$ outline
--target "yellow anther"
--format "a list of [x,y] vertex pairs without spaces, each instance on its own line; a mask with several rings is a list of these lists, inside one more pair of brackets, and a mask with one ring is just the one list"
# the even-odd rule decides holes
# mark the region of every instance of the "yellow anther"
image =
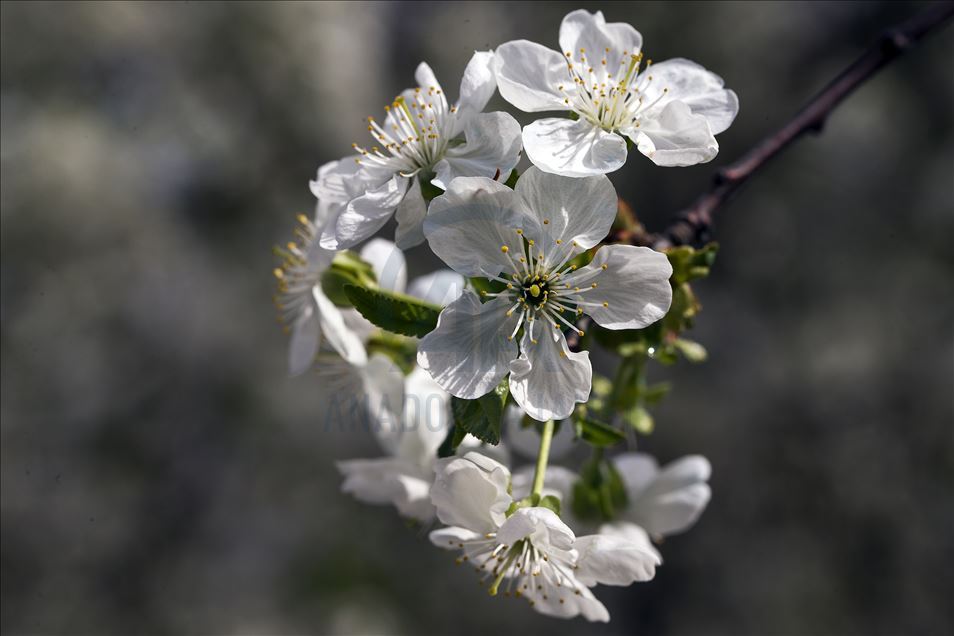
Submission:
[[602,264],[601,267],[602,270],[604,270],[608,269],[608,265],[606,264]]
[[591,284],[591,288],[596,288],[598,287],[598,283],[595,282]]
[[556,239],[556,244],[558,245],[562,244],[562,240],[560,239]]
[[577,332],[580,337],[583,337],[585,334],[586,333],[582,330],[578,330]]
[[304,225],[307,225],[309,221],[307,217],[303,214],[298,214],[296,218],[298,222]]
[[565,358],[566,357],[566,353],[565,352],[561,350],[559,353],[559,355],[561,358]]
[[517,229],[516,232],[519,235],[523,235],[523,230],[521,229]]
[[549,219],[543,219],[543,223],[544,225],[548,225],[550,223]]
[[288,241],[287,246],[288,249],[293,251],[297,249],[297,245],[293,242],[289,242]]
[[275,268],[273,271],[274,276],[279,279],[283,279],[284,278],[284,274],[283,270],[279,268]]
[[608,307],[608,302],[605,302],[605,300],[602,304],[603,307],[606,308]]

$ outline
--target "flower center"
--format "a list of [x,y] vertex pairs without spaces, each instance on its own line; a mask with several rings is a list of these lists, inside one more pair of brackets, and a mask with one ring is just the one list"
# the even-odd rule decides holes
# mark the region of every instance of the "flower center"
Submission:
[[[588,56],[586,49],[581,48],[575,58],[572,51],[565,52],[568,73],[575,87],[560,83],[556,88],[565,95],[564,103],[582,118],[608,131],[640,126],[640,116],[660,101],[669,89],[664,87],[651,102],[644,102],[645,93],[652,84],[653,76],[647,73],[640,74],[643,57],[642,52],[631,53],[625,50],[620,55],[607,48],[600,54]],[[653,61],[647,59],[644,70],[648,70]]]
[[[583,314],[586,308],[597,306],[607,307],[609,302],[593,302],[584,295],[598,288],[597,277],[607,269],[607,265],[578,272],[576,264],[570,261],[584,250],[574,240],[568,245],[558,238],[548,246],[539,246],[535,240],[524,235],[523,229],[514,229],[518,239],[512,245],[505,245],[500,248],[511,268],[500,276],[484,271],[486,277],[506,285],[505,289],[497,293],[481,292],[484,297],[505,297],[515,302],[506,313],[508,317],[519,311],[519,318],[509,340],[514,340],[521,328],[525,329],[531,344],[538,344],[536,325],[538,321],[555,329],[569,328],[577,332],[580,336],[584,335],[567,316],[574,320]],[[549,225],[549,220],[544,219],[544,225]]]
[[449,540],[450,545],[460,548],[463,554],[455,561],[459,566],[466,562],[473,564],[477,573],[481,575],[480,585],[490,581],[488,591],[493,597],[501,593],[506,597],[526,598],[532,607],[539,600],[547,601],[552,597],[563,603],[570,594],[580,595],[582,587],[573,575],[576,565],[570,559],[569,555],[545,553],[532,544],[529,539],[518,540],[513,546],[497,543],[496,533],[488,533],[481,538],[462,542]]
[[425,90],[419,87],[395,98],[391,105],[384,107],[386,113],[385,122],[383,126],[372,117],[367,118],[367,129],[378,145],[371,146],[370,150],[356,144],[351,145],[362,157],[355,160],[358,164],[388,168],[407,177],[413,176],[422,170],[430,170],[443,156],[450,141],[456,119],[457,106],[449,106],[445,96],[440,88],[433,86]]

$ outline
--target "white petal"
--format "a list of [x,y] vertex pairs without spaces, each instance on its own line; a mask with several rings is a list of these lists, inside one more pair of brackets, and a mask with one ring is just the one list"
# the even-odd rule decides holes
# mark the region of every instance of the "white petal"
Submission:
[[419,470],[412,464],[389,458],[367,460],[350,460],[337,462],[338,469],[346,477],[341,491],[351,494],[358,500],[373,504],[393,504],[404,517],[412,518],[425,522],[434,518],[434,509],[429,499],[430,480],[429,476],[420,474]]
[[597,534],[584,536],[577,539],[574,547],[579,551],[578,568],[575,573],[578,579],[584,584],[590,586],[598,584],[626,586],[638,581],[647,581],[654,578],[656,566],[660,565],[660,561],[654,550],[647,543],[634,543],[621,536]]
[[511,475],[505,466],[476,452],[471,452],[462,457],[454,457],[438,460],[435,466],[435,480],[431,490],[431,500],[435,507],[438,518],[447,525],[459,526],[481,534],[496,531],[506,519],[506,511],[513,500],[507,492]]
[[527,329],[521,341],[521,356],[510,364],[510,390],[515,400],[530,417],[542,421],[567,418],[572,412],[576,402],[587,402],[591,390],[592,368],[588,352],[571,352],[561,331],[553,328],[549,321],[541,319],[536,327],[537,343],[532,342]]
[[374,238],[362,247],[360,254],[361,259],[370,264],[380,287],[386,290],[402,293],[406,290],[407,270],[404,253],[393,242],[379,238]]
[[345,325],[350,330],[355,333],[362,342],[366,343],[370,338],[379,328],[362,316],[358,311],[352,308],[339,308]]
[[610,617],[607,609],[593,594],[589,588],[575,581],[579,595],[569,589],[550,595],[545,599],[539,594],[534,597],[534,610],[545,615],[558,618],[572,618],[580,615],[592,622],[608,622]]
[[313,307],[310,305],[305,308],[292,326],[288,352],[289,374],[293,376],[301,375],[310,369],[318,350],[321,338],[320,327]]
[[528,112],[569,109],[564,100],[564,94],[559,91],[561,85],[567,88],[574,86],[569,74],[565,60],[561,54],[539,44],[525,40],[518,40],[504,43],[495,50],[495,67],[498,89],[502,97],[519,109]]
[[360,159],[360,155],[353,155],[342,159],[326,163],[319,168],[316,179],[309,182],[312,193],[320,200],[331,202],[346,203],[356,196],[356,181],[364,181],[358,178],[362,166],[356,160]]
[[429,535],[430,541],[436,546],[445,549],[456,551],[460,550],[460,544],[469,541],[482,538],[481,534],[464,528],[451,526],[432,531]]
[[403,432],[403,416],[405,400],[405,382],[403,372],[391,359],[382,354],[373,354],[366,364],[358,368],[363,390],[363,398],[366,402],[366,408],[372,429],[384,451],[392,455],[397,455]]
[[368,190],[363,194],[350,201],[344,211],[339,214],[336,220],[334,231],[334,245],[329,245],[322,236],[322,246],[331,249],[344,249],[355,245],[367,239],[384,226],[401,202],[409,186],[409,179],[395,175],[380,186]]
[[520,125],[511,115],[501,112],[476,114],[468,119],[464,129],[466,141],[463,145],[449,148],[444,157],[435,167],[436,177],[432,180],[433,184],[445,190],[454,178],[482,176],[492,178],[499,175],[503,182],[519,161],[521,146],[521,132]]
[[321,330],[328,342],[343,359],[352,364],[359,365],[366,364],[367,356],[361,339],[346,326],[341,311],[323,292],[317,284],[312,290],[312,295],[316,303]]
[[625,140],[615,133],[606,131],[583,119],[576,121],[569,119],[549,118],[535,121],[523,129],[523,145],[529,159],[543,171],[570,177],[583,177],[605,174],[617,170],[625,163],[627,152]]
[[457,106],[461,113],[478,113],[482,111],[492,96],[496,87],[496,79],[494,73],[494,53],[490,51],[476,51],[466,67],[462,78]]
[[517,316],[506,317],[510,301],[503,296],[482,305],[475,293],[468,290],[441,312],[436,328],[421,339],[418,350],[417,363],[429,372],[439,385],[451,394],[464,399],[474,399],[491,391],[509,371],[509,364],[517,355],[517,345],[508,338],[514,327]]
[[640,127],[622,131],[635,142],[639,151],[659,166],[689,166],[710,161],[718,154],[718,143],[712,133],[706,118],[702,115],[694,115],[687,104],[677,101],[671,101],[654,118],[642,118]]
[[441,87],[431,67],[425,62],[421,62],[416,69],[415,74],[415,80],[419,86],[426,89],[433,88],[436,90],[441,90]]
[[639,546],[655,555],[659,565],[663,563],[662,556],[653,544],[648,534],[645,529],[638,525],[627,521],[618,521],[601,525],[598,530],[598,534],[609,536],[617,536]]
[[[630,55],[638,53],[642,44],[642,36],[631,25],[624,23],[607,23],[601,11],[591,14],[587,10],[580,9],[567,14],[561,23],[559,37],[562,52],[571,52],[574,59],[578,59],[582,49],[585,53],[588,62],[591,66],[598,67],[601,60],[605,58],[612,64],[618,62],[624,53]],[[607,54],[606,49],[611,50]]]
[[[734,92],[725,88],[722,78],[696,63],[686,59],[677,58],[655,64],[644,72],[636,82],[646,86],[641,92],[645,104],[655,103],[654,110],[661,110],[669,101],[680,101],[688,105],[693,113],[706,117],[712,134],[719,134],[729,127],[738,113],[739,107],[738,98]],[[653,79],[647,82],[649,74]]]
[[408,291],[409,295],[416,297],[440,306],[446,306],[458,298],[463,293],[466,281],[463,276],[449,269],[443,269],[417,278],[411,281]]
[[[666,255],[646,247],[623,245],[609,245],[600,248],[590,264],[580,269],[577,274],[580,278],[596,283],[598,287],[586,293],[582,298],[597,305],[583,308],[600,326],[611,329],[639,329],[647,326],[666,316],[672,301],[672,291],[669,279],[672,274],[672,268]],[[587,275],[594,272],[592,279]],[[606,303],[605,307],[598,303]]]
[[604,175],[581,178],[570,178],[548,173],[532,166],[522,174],[516,185],[515,190],[538,221],[538,227],[545,235],[536,238],[550,249],[555,249],[555,242],[558,238],[566,249],[570,249],[572,242],[576,241],[580,247],[588,249],[596,245],[608,234],[617,213],[618,201],[617,194],[610,180]]
[[711,470],[709,462],[703,456],[687,456],[668,465],[661,470],[653,482],[634,500],[630,500],[625,517],[640,525],[652,535],[666,536],[684,531],[693,525],[704,510],[711,496],[711,490],[707,483]]
[[423,232],[423,224],[427,211],[427,205],[423,198],[420,183],[417,177],[413,177],[406,193],[395,213],[397,224],[395,235],[396,244],[402,249],[409,249],[421,243],[425,240]]
[[627,496],[631,502],[636,500],[655,479],[659,469],[655,458],[645,453],[623,453],[613,458],[613,463],[625,486]]
[[433,252],[454,270],[466,277],[494,275],[512,269],[510,259],[500,248],[506,245],[511,255],[520,255],[523,249],[523,240],[516,230],[525,230],[530,220],[521,201],[512,190],[501,183],[485,177],[460,177],[453,181],[446,192],[432,201],[424,226],[424,233]]
[[552,549],[565,551],[573,548],[576,538],[572,530],[550,509],[541,507],[528,507],[519,509],[512,514],[500,528],[497,533],[497,541],[507,545],[513,545],[522,539],[529,538],[531,542],[537,549],[546,554]]
[[437,384],[425,370],[417,367],[405,378],[405,394],[403,424],[403,432],[397,452],[398,456],[423,466],[431,464],[436,455],[436,451],[444,439],[451,422],[450,403],[449,395]]

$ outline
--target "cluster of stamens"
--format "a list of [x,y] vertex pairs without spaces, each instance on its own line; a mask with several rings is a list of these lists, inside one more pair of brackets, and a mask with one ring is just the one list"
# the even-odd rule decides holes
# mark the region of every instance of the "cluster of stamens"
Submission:
[[[644,104],[644,94],[653,81],[653,75],[646,73],[640,75],[643,58],[642,52],[623,52],[620,57],[615,56],[609,47],[604,50],[598,62],[588,59],[586,49],[581,48],[575,60],[571,50],[564,53],[570,78],[575,87],[562,83],[557,86],[558,91],[564,94],[564,104],[582,118],[608,131],[640,126],[640,115],[659,102],[669,90],[664,87],[653,101]],[[644,70],[649,69],[653,61],[647,59]]]
[[272,299],[278,313],[278,320],[286,333],[305,307],[311,303],[311,290],[320,280],[321,272],[308,257],[308,252],[318,239],[318,229],[311,220],[302,214],[296,217],[299,224],[293,232],[298,242],[288,242],[285,247],[277,246],[273,248],[274,254],[281,259],[279,266],[274,269],[273,273],[277,280],[277,293]]
[[449,106],[445,96],[440,88],[432,86],[426,90],[418,87],[408,97],[398,96],[390,106],[385,106],[386,116],[383,126],[369,115],[367,129],[377,143],[368,149],[356,144],[351,145],[362,157],[355,160],[358,164],[388,168],[408,177],[413,176],[422,170],[428,171],[442,158],[452,135],[457,111],[457,106]]
[[[569,328],[583,336],[583,332],[564,316],[569,315],[574,319],[585,313],[585,308],[597,306],[608,307],[608,302],[587,301],[584,295],[599,287],[593,279],[608,268],[605,264],[600,268],[577,272],[577,265],[569,262],[584,250],[574,241],[564,247],[562,239],[556,239],[549,249],[538,248],[536,240],[526,237],[522,229],[515,229],[520,253],[515,256],[509,245],[503,245],[500,249],[511,265],[511,271],[507,277],[484,272],[486,278],[505,284],[505,289],[497,293],[483,292],[484,297],[507,297],[515,302],[507,311],[508,317],[519,311],[517,323],[508,339],[513,341],[521,328],[525,329],[531,343],[537,345],[536,324],[540,320],[556,329]],[[550,221],[545,219],[543,225],[548,225]]]
[[481,577],[478,582],[482,586],[490,582],[488,589],[490,595],[495,596],[502,591],[504,597],[526,598],[532,607],[538,600],[549,601],[551,596],[563,605],[570,594],[581,595],[581,588],[572,572],[577,568],[567,553],[551,555],[545,554],[535,547],[529,539],[523,539],[510,546],[496,542],[496,533],[486,533],[483,538],[462,542],[450,540],[449,545],[459,547],[463,554],[454,561],[459,565],[466,563],[472,564]]

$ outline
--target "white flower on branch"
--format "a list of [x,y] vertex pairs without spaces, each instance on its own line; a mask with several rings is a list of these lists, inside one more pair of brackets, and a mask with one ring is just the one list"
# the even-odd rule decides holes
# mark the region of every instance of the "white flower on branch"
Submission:
[[322,275],[330,266],[335,253],[320,246],[319,241],[323,219],[321,205],[314,221],[303,215],[298,216],[299,225],[295,231],[296,241],[276,250],[283,259],[281,265],[273,271],[278,279],[278,293],[275,300],[280,319],[290,334],[288,361],[290,375],[300,375],[310,368],[322,342],[322,336],[343,359],[352,364],[364,364],[367,358],[363,342],[352,327],[360,317],[352,310],[341,310],[325,294],[321,286]]
[[450,394],[469,400],[492,390],[509,372],[510,393],[525,412],[539,421],[568,418],[576,402],[585,402],[590,395],[592,372],[588,352],[570,352],[562,329],[576,329],[574,321],[585,313],[607,329],[640,329],[660,319],[667,313],[673,296],[669,282],[672,269],[665,255],[644,247],[613,245],[601,247],[589,264],[579,268],[570,261],[599,243],[608,233],[617,212],[617,196],[606,176],[572,179],[549,174],[532,167],[518,180],[515,191],[489,178],[457,178],[445,194],[433,200],[424,231],[432,251],[457,272],[467,277],[485,277],[504,285],[499,293],[484,294],[490,300],[483,305],[475,293],[468,291],[442,311],[436,329],[420,340],[418,361]]
[[[711,497],[711,489],[707,482],[711,474],[711,464],[702,455],[689,455],[673,461],[661,468],[653,457],[644,453],[622,453],[611,460],[622,481],[626,497],[626,507],[617,510],[613,521],[599,525],[599,534],[625,537],[634,542],[640,543],[648,541],[647,534],[659,539],[686,531],[694,524],[705,509]],[[543,493],[556,496],[561,501],[563,514],[574,527],[586,527],[587,523],[573,518],[572,511],[573,488],[580,476],[564,467],[551,465],[546,470]],[[529,494],[533,475],[533,467],[524,467],[513,474],[513,494],[518,497]]]
[[545,171],[568,176],[579,177],[616,171],[626,162],[628,137],[640,151],[659,166],[687,166],[709,161],[719,152],[715,136],[728,128],[739,110],[738,99],[733,91],[724,88],[722,79],[695,63],[684,59],[674,59],[655,64],[643,59],[641,34],[626,23],[606,23],[602,13],[577,10],[562,19],[559,36],[561,53],[526,40],[509,41],[497,49],[495,68],[500,94],[519,109],[529,112],[566,110],[575,114],[575,119],[553,118],[539,119],[523,129],[523,145],[531,161]]
[[443,190],[456,176],[506,176],[518,162],[521,148],[519,124],[508,113],[481,113],[495,90],[492,52],[476,52],[464,72],[458,102],[451,106],[429,65],[421,63],[414,74],[419,87],[406,90],[387,107],[383,123],[368,117],[368,130],[374,141],[369,147],[354,145],[357,154],[322,166],[315,181],[311,182],[312,193],[328,208],[331,221],[324,229],[320,244],[329,249],[347,248],[363,241],[380,230],[395,212],[398,224],[395,241],[403,250],[423,242],[422,224],[426,214],[426,202],[420,186],[425,182]]
[[509,494],[510,474],[505,466],[476,452],[464,456],[438,461],[431,497],[439,519],[450,526],[431,532],[430,539],[438,547],[462,552],[456,563],[473,566],[490,593],[523,598],[537,611],[555,617],[570,618],[580,615],[591,621],[609,621],[609,612],[588,588],[597,584],[622,585],[649,580],[654,576],[658,558],[654,552],[619,538],[599,536],[577,537],[552,509],[541,507],[515,507]]

